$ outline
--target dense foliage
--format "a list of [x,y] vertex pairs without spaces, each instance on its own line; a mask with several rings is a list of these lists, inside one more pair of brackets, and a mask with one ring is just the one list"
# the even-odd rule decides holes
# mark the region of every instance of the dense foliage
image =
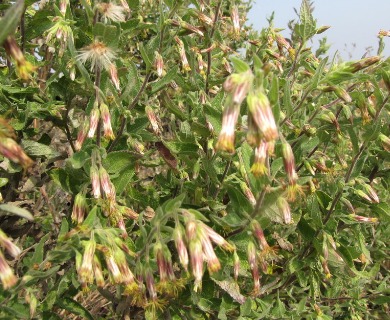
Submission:
[[1,62],[0,83],[0,319],[155,319],[383,319],[389,316],[390,162],[389,115],[390,61],[381,56],[387,31],[380,30],[378,55],[344,63],[327,57],[326,37],[314,53],[310,46],[328,27],[317,27],[311,1],[303,0],[297,18],[290,23],[291,39],[284,38],[270,17],[269,27],[257,32],[244,23],[251,2],[227,0],[177,1],[120,0],[108,2],[89,0],[30,1],[2,2],[3,15],[0,21]]

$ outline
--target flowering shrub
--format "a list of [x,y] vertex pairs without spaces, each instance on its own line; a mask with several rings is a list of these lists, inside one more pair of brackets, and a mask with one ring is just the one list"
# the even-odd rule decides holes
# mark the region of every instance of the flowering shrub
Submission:
[[380,30],[378,55],[349,62],[328,59],[326,39],[322,39],[316,53],[308,45],[329,27],[317,27],[311,1],[303,0],[297,20],[290,22],[291,40],[285,39],[270,18],[270,26],[258,32],[244,23],[251,3],[243,1],[163,1],[129,0],[111,1],[67,0],[34,2],[21,0],[3,5],[7,9],[0,21],[1,62],[0,85],[0,185],[1,189],[0,220],[0,317],[6,319],[112,319],[264,319],[338,319],[386,318],[389,314],[389,191],[390,177],[389,100],[390,82],[389,61],[381,56],[387,31]]

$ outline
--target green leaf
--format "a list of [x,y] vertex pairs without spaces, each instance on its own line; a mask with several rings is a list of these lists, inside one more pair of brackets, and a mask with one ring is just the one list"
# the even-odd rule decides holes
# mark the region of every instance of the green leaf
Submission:
[[306,241],[311,241],[314,237],[316,232],[315,231],[304,218],[303,219],[302,217],[297,226],[298,229]]
[[153,94],[164,88],[167,85],[173,80],[175,79],[178,73],[179,67],[177,64],[176,66],[175,66],[169,70],[165,76],[156,82],[152,84],[151,89],[151,94]]
[[317,228],[321,228],[323,224],[322,223],[322,217],[318,202],[316,196],[312,194],[307,199],[307,208],[310,215],[313,221]]
[[117,27],[114,25],[110,25],[99,22],[95,24],[93,28],[93,32],[94,36],[98,37],[107,45],[112,47],[116,47],[118,42],[119,36]]
[[20,19],[24,11],[24,0],[18,0],[11,8],[7,10],[3,17],[0,21],[0,44],[2,44],[9,35],[13,34],[16,28],[20,22]]
[[115,151],[117,152],[112,152],[108,154],[106,158],[103,161],[103,165],[105,169],[106,169],[108,173],[113,174],[118,173],[132,165],[134,166],[134,163],[137,158],[138,157],[134,154],[127,151]]
[[68,311],[73,314],[80,316],[85,319],[92,320],[94,320],[93,316],[89,313],[89,311],[84,308],[81,304],[74,300],[69,297],[64,297],[60,299],[57,299],[56,304],[58,306]]
[[303,0],[301,5],[299,17],[301,23],[297,25],[295,30],[302,39],[304,43],[314,35],[316,34],[316,22],[313,17],[311,12],[311,8],[309,0]]
[[50,236],[50,234],[47,234],[41,238],[39,242],[35,248],[34,253],[30,261],[31,265],[38,264],[38,265],[42,263],[44,256],[44,251],[45,243],[48,239]]
[[234,67],[236,73],[240,73],[245,72],[249,70],[250,70],[250,68],[248,64],[242,60],[234,56],[231,56],[230,59]]
[[328,57],[325,57],[320,63],[316,70],[316,72],[312,79],[311,78],[310,86],[310,90],[313,90],[317,88],[323,74],[323,72],[328,60]]
[[285,85],[284,84],[284,89],[283,104],[287,113],[288,116],[292,115],[293,111],[293,109],[291,99],[291,95],[290,82],[287,78]]
[[56,157],[60,156],[60,153],[59,153],[51,147],[44,144],[39,143],[35,141],[29,140],[22,140],[21,142],[21,146],[28,155],[34,157],[44,157],[48,159],[56,158]]
[[223,290],[227,293],[236,301],[241,304],[245,304],[246,299],[240,292],[240,288],[237,283],[232,279],[228,279],[220,281],[215,279],[212,276],[211,279]]
[[142,42],[139,45],[139,49],[142,57],[146,66],[146,72],[148,72],[151,68],[153,64],[153,56],[146,51],[145,47]]
[[8,182],[9,181],[8,178],[0,178],[0,188],[6,185]]
[[35,220],[34,219],[34,218],[30,212],[23,208],[21,208],[7,203],[5,204],[0,204],[0,216],[2,215],[1,211],[6,212],[7,212],[7,215],[16,215],[31,221]]

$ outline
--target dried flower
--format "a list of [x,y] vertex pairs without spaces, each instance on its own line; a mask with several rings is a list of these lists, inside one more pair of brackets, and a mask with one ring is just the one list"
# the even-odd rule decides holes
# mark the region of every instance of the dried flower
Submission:
[[378,34],[379,37],[383,37],[387,36],[385,37],[390,37],[390,30],[383,30],[381,29]]
[[81,49],[79,55],[77,56],[77,60],[84,64],[89,60],[91,64],[91,72],[97,69],[110,71],[112,65],[112,61],[115,59],[115,55],[114,51],[101,41],[95,40],[93,43]]
[[109,19],[110,20],[114,22],[125,22],[125,15],[124,13],[125,7],[116,5],[111,2],[105,3],[107,2],[101,2],[96,5],[96,7],[99,12],[102,16],[104,22],[107,23]]

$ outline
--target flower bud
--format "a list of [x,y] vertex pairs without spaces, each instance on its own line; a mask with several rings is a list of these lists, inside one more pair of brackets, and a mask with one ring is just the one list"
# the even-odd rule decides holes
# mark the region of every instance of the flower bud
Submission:
[[205,231],[207,236],[209,237],[212,242],[221,247],[225,250],[230,252],[234,250],[234,247],[220,235],[215,231],[211,228],[205,224],[201,222],[199,222],[199,227],[200,227]]
[[277,206],[279,210],[283,217],[285,223],[287,224],[291,224],[292,222],[290,207],[287,201],[284,197],[279,197],[277,200]]
[[97,129],[100,117],[100,112],[97,103],[95,103],[95,104],[92,110],[91,110],[89,127],[88,138],[93,138],[95,135],[96,129]]
[[363,192],[365,191],[359,190],[355,190],[355,194],[356,194],[367,201],[371,203],[374,201],[365,193]]
[[371,202],[375,203],[379,203],[380,201],[378,196],[373,188],[368,184],[364,183],[362,184],[363,188],[368,195],[371,200]]
[[186,55],[184,44],[181,39],[176,36],[175,35],[174,39],[178,45],[178,49],[180,57],[182,63],[182,67],[184,72],[188,72],[191,71]]
[[26,168],[32,165],[33,161],[27,156],[23,150],[13,139],[6,137],[1,137],[0,140],[0,154],[12,161],[21,165]]
[[164,68],[164,62],[162,57],[157,50],[156,52],[155,50],[155,66],[158,77],[159,77],[163,76]]
[[234,278],[236,282],[238,279],[240,267],[240,260],[236,251],[235,249],[233,256],[233,264]]
[[135,282],[133,273],[131,271],[126,260],[126,256],[124,252],[121,249],[117,248],[118,249],[114,249],[113,256],[114,259],[118,267],[119,271],[121,275],[120,278],[120,282],[127,285],[131,284]]
[[254,294],[258,294],[260,289],[260,279],[258,265],[256,255],[256,248],[254,243],[250,241],[248,244],[247,255],[248,253],[248,259],[249,265],[251,270],[254,283]]
[[113,132],[111,124],[111,118],[109,110],[107,105],[103,103],[100,106],[100,115],[103,123],[103,127],[104,137],[108,138],[108,139],[112,140],[116,137],[115,136]]
[[202,245],[202,248],[205,261],[206,260],[209,272],[212,273],[217,272],[221,267],[221,265],[216,255],[211,242],[209,238],[201,227],[198,231],[197,233],[199,238]]
[[263,250],[269,248],[269,246],[265,238],[263,230],[257,220],[252,220],[251,224],[251,228],[253,233],[255,237],[258,241],[259,245]]
[[251,190],[250,189],[246,184],[247,183],[241,182],[243,183],[240,183],[241,190],[242,190],[245,196],[254,207],[256,204],[256,199],[253,194]]
[[355,214],[355,210],[353,206],[349,200],[343,197],[341,197],[340,200],[347,208],[348,210],[351,214]]
[[37,69],[31,63],[26,60],[21,50],[17,44],[14,38],[10,36],[8,36],[4,42],[3,45],[8,55],[15,60],[17,69],[17,73],[20,78],[24,80],[26,80],[30,79],[31,73],[35,71]]
[[282,150],[284,165],[286,171],[289,184],[295,184],[298,178],[297,174],[295,170],[295,160],[294,155],[292,149],[290,145],[286,140],[282,144]]
[[99,170],[97,166],[96,165],[92,165],[90,169],[90,175],[92,187],[92,191],[94,198],[100,198],[101,196],[101,190],[99,174]]
[[198,287],[200,290],[202,285],[203,269],[203,259],[202,244],[199,239],[195,239],[189,242],[189,249],[191,265],[192,272],[195,279],[194,287],[194,291],[198,291]]
[[2,283],[5,290],[8,289],[16,284],[17,280],[17,279],[12,270],[6,261],[4,256],[1,250],[0,251],[0,279]]
[[257,127],[262,133],[266,141],[270,141],[278,139],[278,132],[268,97],[264,93],[259,91],[259,92],[250,92],[247,98],[248,108],[251,115]]
[[212,26],[213,24],[213,19],[209,17],[203,13],[202,12],[198,12],[197,16],[200,21],[207,25]]
[[178,254],[180,263],[186,271],[188,270],[188,266],[189,260],[188,253],[184,240],[184,232],[183,228],[179,223],[174,230],[173,233],[173,237]]
[[347,67],[347,71],[354,73],[365,68],[370,66],[380,61],[381,58],[378,56],[375,56],[366,58],[360,60],[355,63],[353,63],[349,66]]
[[99,172],[99,177],[101,186],[103,191],[105,195],[108,199],[111,199],[115,198],[115,189],[106,170],[101,166],[100,165]]
[[160,131],[159,121],[152,107],[148,106],[145,107],[145,112],[151,124],[153,132],[158,136],[161,135],[161,129]]
[[86,137],[89,130],[89,123],[88,119],[85,119],[78,133],[77,139],[75,143],[75,148],[77,151],[80,150],[84,142]]
[[93,238],[83,243],[84,247],[84,252],[81,265],[78,271],[79,279],[80,277],[80,282],[84,284],[89,284],[93,283],[93,268],[92,270],[94,257],[96,247],[96,243]]
[[370,217],[366,217],[353,214],[351,214],[350,217],[354,220],[358,222],[365,223],[374,223],[378,222],[378,219],[376,218]]
[[263,140],[262,140],[259,145],[255,148],[255,152],[253,166],[252,164],[251,171],[255,177],[259,177],[268,174],[268,171],[266,162],[268,150],[268,143]]
[[75,198],[71,217],[72,221],[74,221],[78,223],[76,224],[81,224],[84,220],[85,215],[88,208],[87,205],[85,195],[84,193],[78,193]]
[[105,283],[102,267],[100,262],[97,256],[95,254],[93,264],[93,269],[95,281],[97,286],[100,287],[104,287]]
[[390,138],[385,135],[381,133],[380,133],[378,137],[381,142],[383,147],[386,151],[390,152]]
[[0,246],[4,248],[12,257],[16,258],[21,252],[21,251],[10,239],[0,228]]
[[146,284],[147,289],[148,289],[149,296],[154,302],[157,298],[157,295],[154,278],[153,275],[151,268],[148,266],[145,270],[144,276]]
[[234,151],[235,127],[238,117],[240,110],[239,105],[235,104],[231,104],[226,106],[223,113],[222,124],[222,128],[216,145],[216,149],[227,152],[231,153],[235,152]]
[[231,12],[231,18],[233,25],[233,31],[235,38],[239,38],[240,34],[240,29],[241,29],[240,25],[240,21],[238,8],[237,6],[233,6]]

